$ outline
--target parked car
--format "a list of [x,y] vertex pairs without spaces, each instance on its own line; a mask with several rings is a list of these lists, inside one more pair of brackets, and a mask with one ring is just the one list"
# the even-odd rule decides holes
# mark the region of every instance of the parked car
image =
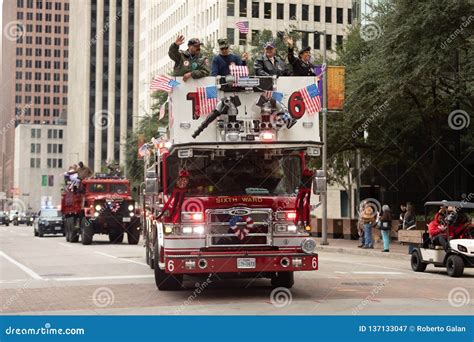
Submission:
[[0,225],[10,226],[9,225],[10,221],[8,213],[4,212],[5,211],[0,211]]
[[62,214],[60,210],[53,208],[45,208],[47,209],[42,209],[38,212],[37,217],[34,222],[34,236],[42,237],[46,234],[60,234],[65,235],[64,225],[63,223]]

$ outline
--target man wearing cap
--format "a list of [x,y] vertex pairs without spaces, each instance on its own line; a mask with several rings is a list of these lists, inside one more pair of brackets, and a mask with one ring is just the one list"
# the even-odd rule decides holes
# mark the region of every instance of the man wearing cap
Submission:
[[211,76],[226,76],[230,74],[229,65],[234,64],[240,66],[245,66],[248,58],[248,53],[245,52],[242,56],[242,59],[237,55],[230,53],[230,47],[226,38],[222,38],[217,40],[218,42],[220,51],[218,56],[214,57],[212,63]]
[[311,53],[310,55],[311,47],[304,47],[300,50],[298,54],[298,58],[295,58],[293,51],[294,51],[293,45],[293,41],[291,38],[287,38],[286,41],[288,48],[288,62],[292,65],[293,69],[293,76],[315,76],[314,68],[316,67],[310,62]]
[[185,83],[190,77],[196,79],[208,76],[210,73],[208,59],[200,54],[200,48],[202,44],[199,39],[193,38],[188,41],[188,49],[185,51],[180,51],[179,46],[184,43],[184,35],[179,35],[174,43],[171,44],[168,54],[171,59],[175,62],[174,71],[174,76],[182,76]]
[[281,76],[290,76],[291,74],[286,64],[280,57],[276,55],[276,50],[273,42],[267,42],[264,47],[264,53],[261,57],[256,59],[254,63],[254,68],[256,76],[274,76],[272,75]]

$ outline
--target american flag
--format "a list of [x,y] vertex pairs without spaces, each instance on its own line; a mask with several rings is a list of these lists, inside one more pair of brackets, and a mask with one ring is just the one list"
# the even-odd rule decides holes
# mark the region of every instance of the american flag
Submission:
[[236,22],[236,24],[235,24],[240,33],[244,34],[248,34],[249,32],[249,22],[247,21],[238,21],[240,22]]
[[272,98],[279,102],[281,102],[283,100],[284,94],[280,92],[270,91],[265,91],[264,95],[267,99],[271,99]]
[[151,83],[150,88],[151,91],[155,91],[160,90],[168,92],[171,92],[173,88],[179,85],[180,83],[166,76],[158,75],[157,74]]
[[230,64],[232,65],[229,65],[230,74],[235,77],[237,78],[242,77],[248,77],[249,75],[249,70],[247,66],[239,66],[234,64]]
[[149,148],[148,150],[148,146],[146,143],[144,144],[139,148],[138,153],[140,157],[148,156],[150,153]]
[[203,115],[207,115],[213,111],[217,105],[218,100],[217,97],[217,86],[208,86],[206,87],[198,87],[197,91],[198,95],[197,102],[195,108],[195,115],[199,116]]
[[305,87],[299,90],[302,96],[304,104],[307,109],[308,114],[313,114],[320,111],[322,107],[321,104],[320,96],[320,92],[316,84],[312,84],[310,85]]

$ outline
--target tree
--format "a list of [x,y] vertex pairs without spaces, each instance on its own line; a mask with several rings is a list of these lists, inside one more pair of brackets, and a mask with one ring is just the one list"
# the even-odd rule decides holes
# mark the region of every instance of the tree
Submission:
[[[467,125],[469,118],[465,114],[473,112],[473,54],[472,50],[473,16],[467,17],[466,13],[472,13],[472,6],[466,1],[421,2],[406,0],[394,0],[389,2],[382,2],[374,8],[376,14],[365,28],[355,25],[350,32],[344,48],[340,53],[339,63],[346,66],[346,101],[343,115],[329,120],[328,141],[329,156],[334,159],[340,154],[359,149],[366,160],[387,179],[392,190],[399,188],[405,177],[415,179],[423,196],[432,194],[433,189],[441,183],[460,162],[474,150],[473,137],[473,125]],[[464,117],[464,126],[461,130],[453,129],[453,111],[462,111],[457,118]],[[391,169],[395,164],[404,170],[398,177],[390,179]],[[451,196],[459,196],[459,186],[451,191]]]

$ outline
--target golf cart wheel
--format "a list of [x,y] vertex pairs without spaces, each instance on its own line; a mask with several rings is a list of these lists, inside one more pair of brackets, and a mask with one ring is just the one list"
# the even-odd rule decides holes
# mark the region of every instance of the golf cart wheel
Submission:
[[417,250],[416,250],[412,253],[411,260],[411,266],[414,272],[423,272],[426,270],[427,264],[422,262],[421,256],[419,251]]
[[460,277],[463,275],[464,267],[464,262],[462,258],[460,256],[456,255],[452,255],[448,257],[446,264],[447,272],[450,277]]

